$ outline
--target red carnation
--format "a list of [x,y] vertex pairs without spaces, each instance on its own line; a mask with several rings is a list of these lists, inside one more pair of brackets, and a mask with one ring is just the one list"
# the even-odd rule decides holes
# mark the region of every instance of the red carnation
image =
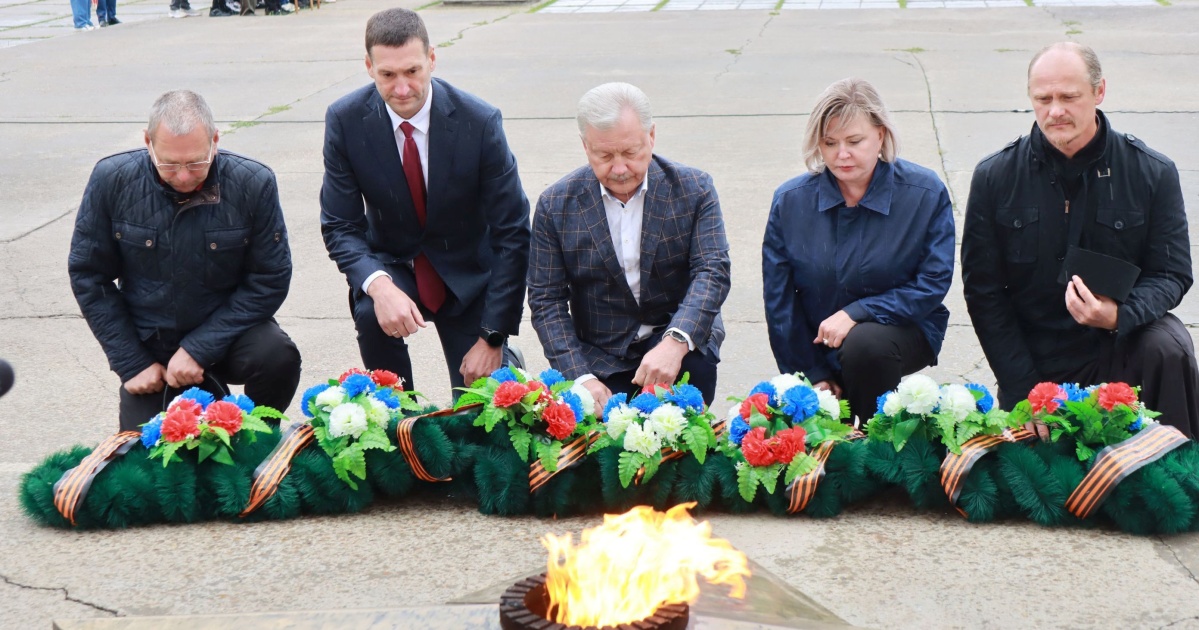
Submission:
[[500,384],[493,397],[493,405],[502,408],[506,408],[518,403],[529,391],[525,385],[515,381],[507,381]]
[[1108,411],[1112,411],[1116,405],[1123,404],[1133,409],[1137,399],[1137,395],[1135,390],[1125,383],[1120,382],[1101,385],[1098,391],[1098,401],[1101,407]]
[[796,426],[779,432],[769,441],[770,450],[779,462],[785,464],[790,464],[796,455],[805,452],[805,445],[806,431],[801,427]]
[[399,382],[400,378],[396,373],[386,370],[378,369],[372,371],[370,375],[375,384],[380,387],[393,387]]
[[658,388],[669,391],[671,387],[667,384],[663,383],[657,383],[655,384],[648,384],[643,387],[641,393],[649,393],[657,396]]
[[1059,407],[1069,396],[1060,385],[1050,382],[1044,382],[1035,386],[1030,392],[1028,398],[1031,406],[1031,410],[1033,414],[1043,411],[1047,413],[1054,413]]
[[207,420],[209,426],[222,428],[231,435],[237,432],[241,428],[243,420],[242,409],[233,403],[224,401],[219,401],[210,404],[205,413]]
[[741,445],[742,452],[747,462],[752,466],[767,466],[776,463],[777,460],[765,440],[765,427],[757,427],[750,430],[743,438]]
[[569,405],[563,403],[555,402],[547,405],[543,412],[543,417],[548,426],[547,433],[556,439],[563,440],[573,433],[577,422],[574,412]]
[[764,416],[769,416],[769,397],[764,393],[758,393],[750,396],[743,401],[740,408],[740,413],[743,419],[748,422],[754,409]]
[[341,375],[338,379],[340,383],[344,383],[347,378],[352,375],[356,374],[369,375],[369,373],[362,369],[356,367],[348,370]]
[[179,398],[168,407],[168,412],[174,410],[179,410],[193,416],[199,416],[202,412],[202,408],[200,404],[192,399]]
[[182,409],[172,409],[166,413],[161,429],[161,437],[169,442],[180,442],[199,435],[198,417]]
[[541,391],[536,401],[537,403],[548,403],[553,400],[553,397],[546,386],[541,382],[537,381],[527,381],[526,386],[528,392]]

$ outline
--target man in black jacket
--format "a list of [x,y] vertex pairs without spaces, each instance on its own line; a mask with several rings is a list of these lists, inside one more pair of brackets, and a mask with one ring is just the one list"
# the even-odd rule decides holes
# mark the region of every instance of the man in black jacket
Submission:
[[262,163],[216,148],[219,138],[210,109],[200,95],[184,90],[165,93],[154,103],[145,135],[146,148],[120,153],[98,161],[79,207],[69,258],[70,282],[83,314],[121,380],[120,423],[122,430],[134,429],[162,410],[166,385],[175,390],[207,382],[244,383],[246,395],[259,404],[286,410],[300,381],[300,355],[295,345],[272,318],[288,293],[291,271],[290,251],[274,173]]
[[[1028,68],[1028,90],[1037,120],[1030,133],[980,162],[973,175],[962,246],[962,268],[967,305],[976,333],[998,381],[1000,404],[1009,410],[1040,381],[1077,382],[1083,385],[1120,381],[1142,386],[1142,398],[1148,407],[1162,413],[1160,420],[1192,436],[1199,433],[1199,377],[1192,340],[1183,324],[1168,311],[1178,305],[1192,283],[1189,236],[1178,172],[1173,162],[1132,136],[1114,131],[1098,107],[1103,101],[1106,86],[1095,51],[1075,43],[1059,43],[1039,51]],[[1113,257],[1089,268],[1091,285],[1111,282],[1112,271],[1131,271],[1131,287],[1120,300],[1091,291],[1078,269],[1064,270],[1068,253]]]

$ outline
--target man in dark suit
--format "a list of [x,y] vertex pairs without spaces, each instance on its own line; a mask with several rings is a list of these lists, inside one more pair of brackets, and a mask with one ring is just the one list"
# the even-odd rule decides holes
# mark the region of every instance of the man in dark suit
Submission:
[[541,193],[535,214],[528,282],[532,320],[551,366],[590,389],[600,410],[613,393],[631,393],[648,384],[673,383],[685,371],[709,404],[714,398],[720,345],[725,335],[719,311],[730,290],[730,257],[718,197],[708,174],[653,154],[655,131],[647,97],[637,88],[625,83],[609,83],[590,90],[579,102],[578,125],[589,164],[574,171]]
[[522,314],[529,243],[529,206],[519,181],[516,161],[508,148],[498,109],[431,76],[436,60],[422,19],[413,11],[395,7],[375,14],[368,21],[366,32],[366,68],[375,83],[354,91],[331,105],[326,114],[325,175],[321,194],[322,230],[327,249],[350,284],[350,302],[365,368],[396,371],[410,390],[414,380],[406,339],[434,321],[447,362],[453,387],[460,386],[501,367],[508,336],[517,333]]

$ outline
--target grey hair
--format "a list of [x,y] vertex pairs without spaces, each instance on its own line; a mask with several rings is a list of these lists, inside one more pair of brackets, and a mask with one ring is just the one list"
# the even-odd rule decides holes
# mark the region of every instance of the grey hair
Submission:
[[637,116],[643,131],[648,132],[654,126],[648,97],[638,88],[630,84],[621,82],[613,82],[600,85],[588,91],[579,101],[577,119],[580,135],[584,134],[587,127],[603,130],[611,129],[617,124],[626,109],[632,110]]
[[1076,42],[1056,42],[1043,48],[1035,54],[1028,66],[1028,79],[1031,79],[1031,72],[1036,63],[1047,53],[1053,50],[1062,50],[1074,52],[1083,61],[1088,75],[1088,79],[1093,91],[1098,89],[1103,79],[1102,67],[1096,53],[1093,48]]
[[802,156],[806,167],[813,173],[820,173],[826,168],[820,149],[820,142],[829,132],[830,121],[835,118],[843,125],[863,115],[869,124],[884,129],[881,159],[886,162],[893,162],[898,154],[899,144],[894,124],[886,107],[876,89],[867,81],[855,78],[846,78],[833,83],[822,93],[809,118],[803,139]]
[[189,90],[175,90],[164,93],[154,102],[150,113],[147,131],[152,138],[159,127],[164,125],[172,135],[181,136],[192,132],[199,125],[203,126],[209,136],[215,135],[217,130],[212,112],[205,100],[198,94]]

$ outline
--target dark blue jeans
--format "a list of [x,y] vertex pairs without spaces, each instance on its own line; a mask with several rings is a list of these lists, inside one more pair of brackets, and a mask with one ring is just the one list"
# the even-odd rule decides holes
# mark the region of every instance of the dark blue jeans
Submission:
[[99,22],[103,23],[116,18],[116,0],[98,0],[96,12]]

